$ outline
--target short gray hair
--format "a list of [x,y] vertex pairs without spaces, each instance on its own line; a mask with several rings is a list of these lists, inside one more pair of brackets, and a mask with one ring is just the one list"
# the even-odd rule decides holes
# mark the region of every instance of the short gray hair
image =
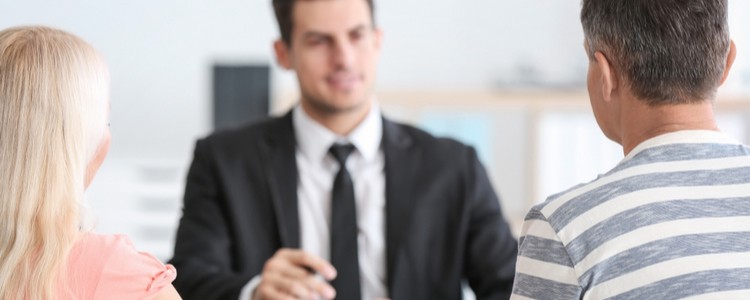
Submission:
[[590,60],[596,51],[602,52],[613,65],[616,72],[623,77],[635,96],[651,105],[695,103],[708,99],[713,99],[723,74],[730,43],[727,15],[727,0],[583,0],[582,4],[581,19]]

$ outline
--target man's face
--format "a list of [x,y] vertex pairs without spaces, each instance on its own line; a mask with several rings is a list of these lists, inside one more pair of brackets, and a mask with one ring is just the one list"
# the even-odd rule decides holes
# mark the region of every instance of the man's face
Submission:
[[364,107],[369,103],[376,74],[376,68],[380,50],[381,32],[373,26],[369,4],[364,0],[315,0],[311,1],[297,1],[293,10],[293,27],[291,37],[291,45],[277,43],[279,62],[285,67],[296,71],[302,94],[302,101],[321,113],[329,114],[349,111]]

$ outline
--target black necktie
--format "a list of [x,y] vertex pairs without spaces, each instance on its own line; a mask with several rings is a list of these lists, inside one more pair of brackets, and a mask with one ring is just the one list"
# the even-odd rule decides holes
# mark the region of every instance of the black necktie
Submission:
[[337,271],[337,278],[331,282],[337,293],[336,299],[345,300],[361,299],[359,266],[358,261],[358,232],[355,199],[352,181],[346,166],[346,161],[348,157],[355,148],[350,144],[334,144],[329,151],[339,163],[340,169],[334,180],[332,195],[331,248],[331,262]]

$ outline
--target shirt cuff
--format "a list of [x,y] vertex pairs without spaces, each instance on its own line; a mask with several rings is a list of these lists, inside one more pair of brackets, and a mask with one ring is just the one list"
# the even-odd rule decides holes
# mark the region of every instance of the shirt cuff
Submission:
[[261,275],[257,275],[254,277],[243,287],[239,296],[239,300],[252,300],[252,295],[253,297],[254,292],[260,283],[262,278]]

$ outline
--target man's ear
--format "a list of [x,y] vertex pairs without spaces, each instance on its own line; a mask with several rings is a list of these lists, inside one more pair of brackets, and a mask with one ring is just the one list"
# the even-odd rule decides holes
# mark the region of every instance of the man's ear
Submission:
[[290,53],[290,48],[287,43],[280,39],[278,39],[273,44],[277,62],[281,67],[287,70],[292,69],[292,59]]
[[602,78],[600,82],[602,86],[601,85],[602,96],[605,101],[611,101],[612,95],[618,87],[619,82],[618,77],[612,66],[606,56],[601,52],[598,51],[594,53],[594,58],[596,62],[594,67],[599,68],[599,73]]
[[381,28],[377,27],[374,29],[375,41],[375,48],[379,51],[381,51],[382,47],[383,36],[383,32]]
[[728,76],[736,57],[736,48],[735,44],[733,40],[730,40],[729,51],[726,59],[726,63],[724,71],[722,77],[720,81],[720,85],[724,83]]

